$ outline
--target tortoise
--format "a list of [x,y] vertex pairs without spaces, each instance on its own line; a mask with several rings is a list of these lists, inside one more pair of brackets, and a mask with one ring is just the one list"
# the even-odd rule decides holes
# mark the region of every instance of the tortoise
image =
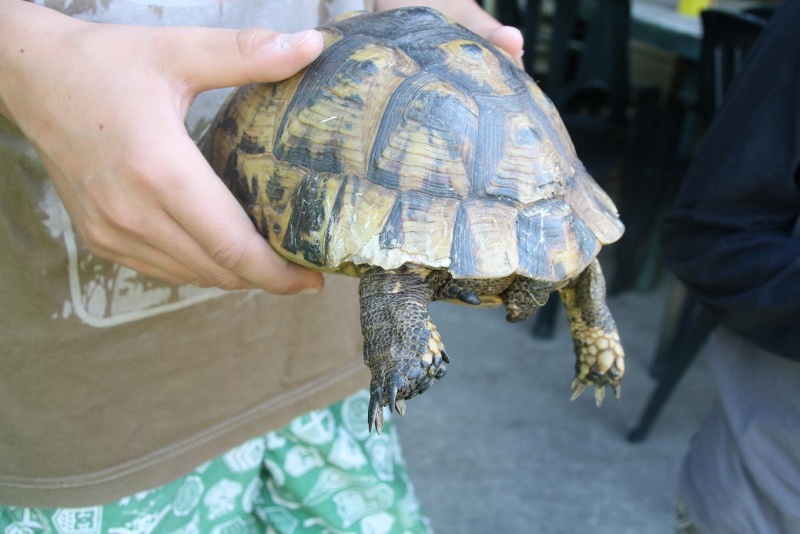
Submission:
[[605,282],[596,256],[603,245],[617,241],[624,229],[612,200],[587,173],[553,104],[508,54],[433,9],[412,7],[377,13],[355,12],[321,27],[326,46],[318,59],[287,81],[239,87],[221,109],[201,143],[205,155],[273,248],[287,259],[315,270],[358,276],[365,363],[371,370],[368,428],[383,427],[383,407],[405,414],[405,401],[425,391],[444,374],[450,360],[428,310],[430,301],[441,300],[476,306],[505,306],[508,321],[528,320],[557,290],[566,308],[576,354],[573,399],[593,383],[598,405],[609,385],[618,399],[625,358],[615,324],[605,301]]

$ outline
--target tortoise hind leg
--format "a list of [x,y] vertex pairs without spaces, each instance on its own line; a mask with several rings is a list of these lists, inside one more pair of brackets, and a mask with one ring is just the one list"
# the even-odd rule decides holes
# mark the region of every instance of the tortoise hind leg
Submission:
[[576,356],[576,375],[572,384],[574,400],[591,384],[595,385],[595,398],[598,406],[603,402],[605,386],[611,386],[616,398],[620,398],[620,381],[624,372],[624,354],[619,338],[617,328],[605,301],[606,294],[605,283],[599,262],[595,259],[582,273],[559,291],[560,295],[565,307],[573,339]]
[[446,369],[443,362],[448,362],[441,339],[428,313],[428,306],[433,296],[433,290],[426,276],[428,273],[409,269],[388,271],[378,268],[372,268],[361,274],[359,290],[361,309],[361,324],[364,341],[364,359],[372,374],[368,415],[369,431],[375,426],[379,434],[383,425],[383,407],[388,405],[390,410],[397,409],[401,416],[405,411],[405,401],[427,390],[435,380],[444,376]]
[[547,303],[549,296],[555,289],[556,285],[551,282],[544,282],[520,276],[517,276],[503,292],[502,296],[506,309],[506,320],[510,322],[515,322],[524,321],[530,318],[537,311]]

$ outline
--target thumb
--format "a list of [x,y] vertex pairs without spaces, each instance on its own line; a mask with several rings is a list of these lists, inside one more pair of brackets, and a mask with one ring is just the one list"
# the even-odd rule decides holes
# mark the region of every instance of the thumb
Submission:
[[267,82],[283,80],[293,75],[305,67],[319,55],[323,47],[323,36],[319,31],[312,30],[291,34],[282,34],[263,28],[252,28],[240,30],[232,30],[197,28],[185,28],[168,36],[172,43],[162,48],[168,51],[171,70],[197,92],[218,88],[242,85],[257,82]]

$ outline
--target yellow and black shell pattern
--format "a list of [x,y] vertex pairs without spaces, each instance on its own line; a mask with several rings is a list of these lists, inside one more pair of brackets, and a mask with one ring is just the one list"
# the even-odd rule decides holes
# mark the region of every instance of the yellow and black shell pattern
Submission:
[[414,7],[373,14],[356,13],[320,28],[326,40],[323,54],[300,74],[280,83],[251,85],[238,89],[217,116],[204,148],[207,157],[271,245],[287,259],[315,269],[357,275],[365,265],[393,269],[407,264],[449,271],[455,279],[492,279],[514,274],[554,282],[570,279],[583,271],[602,246],[618,239],[624,231],[614,204],[587,173],[554,106],[527,74],[504,52],[432,9]]

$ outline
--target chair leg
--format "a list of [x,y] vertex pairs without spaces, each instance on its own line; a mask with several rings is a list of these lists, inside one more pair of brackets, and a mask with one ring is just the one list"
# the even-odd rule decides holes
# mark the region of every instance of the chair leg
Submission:
[[649,375],[655,380],[661,379],[664,375],[680,345],[683,334],[689,331],[694,317],[698,312],[699,308],[695,300],[691,298],[683,284],[673,279],[670,283],[664,315],[659,333],[659,342],[654,356],[649,367]]
[[[675,329],[674,334],[678,339],[661,344],[661,348],[666,349],[674,348],[674,353],[670,355],[669,361],[637,424],[627,437],[629,442],[634,443],[643,441],[649,433],[652,426],[678,383],[698,353],[717,323],[716,319],[708,312],[697,304],[687,296],[695,310],[695,317],[691,320],[686,328]],[[662,358],[666,355],[657,355]]]
[[635,235],[636,229],[631,227],[630,221],[636,217],[640,208],[638,204],[643,196],[642,190],[647,187],[647,175],[650,169],[651,152],[656,135],[660,97],[660,89],[648,87],[636,91],[634,117],[630,130],[621,186],[619,208],[621,218],[628,227],[621,240],[612,247],[616,259],[614,273],[609,284],[609,293],[613,295],[633,288],[636,277],[636,266],[633,261],[638,240]]
[[[678,155],[675,149],[682,135],[686,110],[685,104],[678,97],[670,97],[655,117],[653,107],[658,106],[656,93],[647,93],[641,99],[636,111],[644,116],[640,120],[645,123],[636,128],[631,146],[630,168],[625,171],[620,209],[622,219],[626,226],[626,233],[614,247],[616,254],[616,270],[610,286],[610,294],[617,294],[630,289],[638,289],[645,285],[642,279],[647,278],[645,271],[654,269],[653,255],[658,255],[658,235],[662,215],[670,204],[677,189],[677,179]],[[648,285],[652,285],[654,276],[650,273]]]

